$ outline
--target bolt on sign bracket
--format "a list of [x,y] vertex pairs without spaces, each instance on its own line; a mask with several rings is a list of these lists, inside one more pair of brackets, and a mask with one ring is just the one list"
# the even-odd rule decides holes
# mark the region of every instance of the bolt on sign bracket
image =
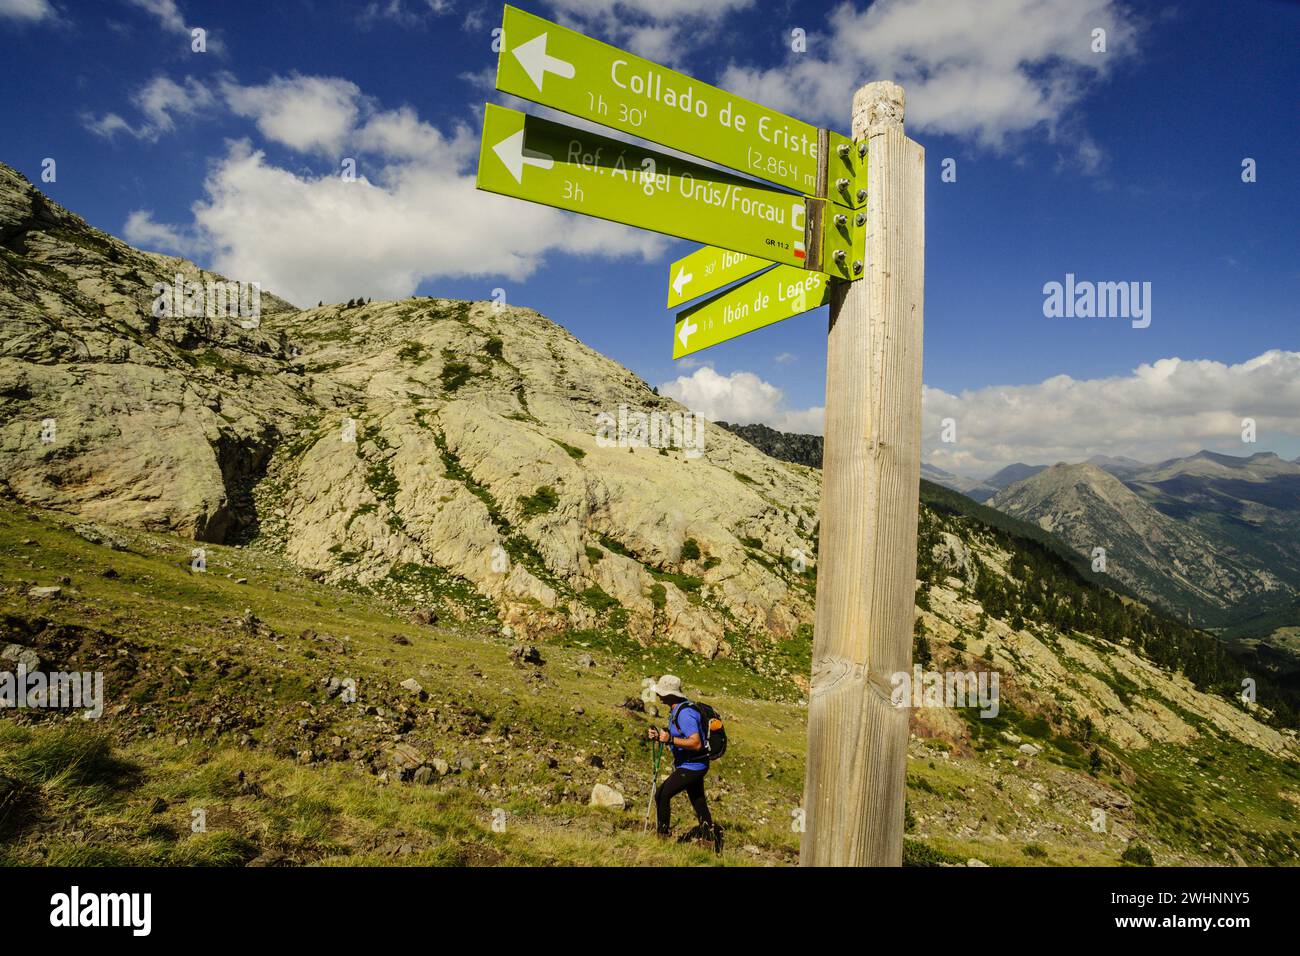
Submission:
[[819,180],[825,177],[825,184],[819,183],[818,198],[826,198],[855,210],[865,205],[865,154],[859,146],[843,135],[823,129],[819,132]]
[[850,145],[853,153],[858,158],[854,180],[854,201],[850,204],[856,209],[865,210],[867,201],[869,155],[867,139]]
[[860,240],[864,235],[864,228],[855,224],[857,214],[851,209],[837,203],[828,202],[825,207],[822,245],[823,251],[823,271],[849,281],[860,279],[863,273],[863,254],[864,244]]

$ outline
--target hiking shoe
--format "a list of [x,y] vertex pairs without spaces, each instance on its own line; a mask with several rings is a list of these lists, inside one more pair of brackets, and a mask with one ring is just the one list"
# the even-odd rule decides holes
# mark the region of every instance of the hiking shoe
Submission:
[[678,843],[685,845],[694,843],[712,845],[712,836],[705,824],[698,824],[685,831],[678,839]]

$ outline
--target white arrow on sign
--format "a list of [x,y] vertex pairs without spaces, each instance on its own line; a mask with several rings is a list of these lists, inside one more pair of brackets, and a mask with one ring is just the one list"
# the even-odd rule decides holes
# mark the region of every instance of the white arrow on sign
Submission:
[[683,287],[693,279],[693,274],[688,274],[684,272],[684,266],[679,266],[679,271],[673,282],[673,287],[676,294],[679,298],[683,296]]
[[575,68],[573,64],[558,58],[546,54],[547,34],[543,33],[517,47],[512,52],[539,91],[542,90],[544,75],[549,72],[571,80],[575,75]]
[[544,152],[524,149],[524,130],[521,129],[496,145],[493,149],[518,183],[522,184],[522,174],[524,166],[529,165],[551,170],[554,164],[553,157]]
[[698,330],[698,324],[692,324],[688,318],[683,320],[682,325],[678,333],[678,336],[683,348],[689,348],[688,342],[689,336]]

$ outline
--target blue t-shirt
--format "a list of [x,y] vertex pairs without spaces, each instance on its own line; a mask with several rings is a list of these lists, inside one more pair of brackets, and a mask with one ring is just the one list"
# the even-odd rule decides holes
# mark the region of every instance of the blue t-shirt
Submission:
[[[673,738],[688,738],[695,734],[700,734],[701,743],[704,738],[701,722],[700,712],[687,701],[677,705],[670,711],[669,731]],[[672,748],[675,767],[691,770],[707,770],[708,762],[700,756],[704,751],[691,750],[674,745]]]

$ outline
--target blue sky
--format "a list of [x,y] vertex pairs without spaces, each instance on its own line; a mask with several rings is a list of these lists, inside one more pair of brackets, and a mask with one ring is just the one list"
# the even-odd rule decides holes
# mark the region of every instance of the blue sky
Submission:
[[[1295,225],[1300,199],[1295,91],[1300,88],[1300,5],[1276,2],[1115,4],[1106,0],[993,0],[978,6],[952,0],[859,0],[845,4],[751,0],[558,0],[515,4],[807,119],[845,130],[852,88],[869,79],[898,79],[908,90],[908,132],[927,148],[926,457],[940,466],[980,476],[1013,459],[1047,462],[1103,453],[1153,459],[1209,447],[1235,455],[1267,450],[1300,456],[1300,246]],[[500,21],[500,4],[458,0],[384,0],[374,3],[159,0],[0,0],[0,79],[5,85],[0,156],[90,223],[145,247],[180,253],[298,301],[428,294],[483,299],[502,286],[510,303],[536,308],[645,378],[713,416],[815,431],[824,382],[825,309],[715,347],[686,364],[671,362],[672,315],[663,309],[667,264],[692,246],[479,193],[471,189],[480,109],[493,93],[491,31]],[[1135,330],[1126,319],[1044,318],[1043,283],[1078,279],[1151,282],[1151,326]],[[344,192],[337,177],[342,157],[355,157],[362,188]],[[956,419],[958,443],[938,441],[940,418]],[[1258,444],[1240,442],[1240,419],[1258,420]],[[792,28],[807,31],[807,53],[789,51]],[[191,51],[192,28],[207,30],[207,53]],[[40,183],[41,161],[56,159],[57,181]],[[1107,29],[1107,52],[1090,50],[1093,28]],[[956,159],[957,182],[940,181],[942,159]],[[1257,182],[1242,182],[1243,158],[1256,160]]]

